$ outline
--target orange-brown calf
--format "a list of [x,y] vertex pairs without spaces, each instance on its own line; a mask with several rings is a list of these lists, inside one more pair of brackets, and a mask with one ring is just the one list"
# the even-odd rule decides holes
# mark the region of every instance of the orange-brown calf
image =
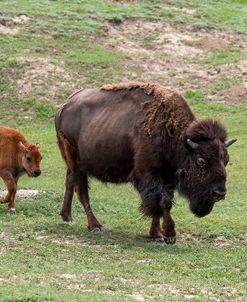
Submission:
[[31,177],[38,177],[41,173],[40,166],[40,162],[42,158],[40,151],[40,144],[30,144],[23,135],[18,131],[14,129],[0,126],[0,176],[3,180],[7,188],[8,192],[5,198],[4,202],[8,203],[8,210],[11,215],[16,213],[14,201],[17,189],[17,183],[20,176],[26,173]]

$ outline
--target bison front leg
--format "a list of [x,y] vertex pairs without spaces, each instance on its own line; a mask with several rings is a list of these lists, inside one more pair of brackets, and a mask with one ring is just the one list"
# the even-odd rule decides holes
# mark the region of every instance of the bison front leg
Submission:
[[164,237],[162,231],[162,229],[160,223],[160,217],[153,217],[152,220],[150,231],[150,236],[155,240],[153,241],[160,242],[164,242]]
[[[141,208],[144,214],[152,218],[152,222],[150,230],[150,235],[155,241],[160,242],[166,242],[167,244],[171,244],[175,243],[176,239],[175,224],[173,220],[170,215],[170,211],[172,204],[173,190],[166,188],[161,178],[148,176],[141,180],[134,182],[134,185],[140,193],[142,200]],[[160,223],[160,219],[163,215],[163,223],[161,229]]]
[[8,192],[5,198],[5,202],[8,203],[8,210],[9,214],[14,215],[16,214],[15,203],[16,202],[14,202],[17,189],[17,182],[14,178],[10,172],[6,171],[2,173],[1,176],[7,188]]
[[162,232],[164,237],[164,241],[168,244],[173,244],[176,242],[176,238],[175,223],[171,216],[170,211],[172,207],[173,191],[170,190],[166,188],[163,192],[160,204],[162,211],[163,221],[162,228]]

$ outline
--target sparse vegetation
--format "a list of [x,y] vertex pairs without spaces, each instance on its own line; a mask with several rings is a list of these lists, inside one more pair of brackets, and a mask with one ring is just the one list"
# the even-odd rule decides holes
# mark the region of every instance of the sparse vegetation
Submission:
[[[245,0],[203,1],[196,0],[148,1],[102,1],[98,0],[72,1],[32,1],[22,0],[8,1],[2,0],[0,6],[0,123],[17,128],[24,133],[30,142],[41,142],[43,155],[43,172],[41,178],[31,179],[24,175],[19,182],[19,188],[41,190],[37,196],[17,200],[15,217],[7,216],[6,205],[0,205],[0,300],[4,302],[83,301],[246,301],[246,243],[247,239],[246,216],[247,181],[246,174],[247,161],[246,156],[247,101],[244,94],[226,103],[228,89],[236,87],[245,88],[247,51],[247,4]],[[219,203],[208,217],[201,219],[195,218],[189,211],[185,200],[178,196],[172,214],[177,223],[178,241],[174,247],[155,243],[147,237],[150,221],[142,216],[139,210],[139,197],[130,185],[106,185],[92,179],[90,196],[95,213],[107,230],[98,234],[88,232],[82,207],[75,198],[73,206],[74,223],[70,225],[62,223],[59,216],[60,203],[63,197],[65,168],[57,147],[53,118],[58,107],[74,91],[83,87],[94,87],[108,83],[135,79],[155,82],[176,88],[187,98],[199,118],[210,116],[220,119],[229,130],[229,137],[239,139],[230,149],[231,160],[228,166],[228,194],[226,200]],[[0,188],[4,190],[4,184],[0,181]]]

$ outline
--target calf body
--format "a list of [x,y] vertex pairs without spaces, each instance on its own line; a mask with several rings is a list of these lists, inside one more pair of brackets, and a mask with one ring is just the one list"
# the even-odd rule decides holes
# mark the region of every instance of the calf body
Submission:
[[8,203],[8,210],[10,214],[16,214],[15,206],[15,202],[14,202],[17,189],[18,180],[20,176],[26,173],[31,177],[36,177],[41,174],[40,165],[41,158],[40,148],[40,144],[30,144],[20,132],[14,129],[0,126],[0,176],[3,180],[6,185],[8,192],[5,198],[4,202]]
[[[66,221],[72,221],[71,210],[72,199],[74,190],[84,207],[88,218],[88,229],[93,230],[98,230],[102,227],[94,215],[89,203],[88,188],[88,176],[93,176],[103,181],[116,183],[131,182],[141,195],[141,208],[144,214],[152,218],[150,233],[151,237],[157,241],[164,241],[168,243],[174,243],[176,238],[175,224],[170,214],[175,189],[188,198],[192,212],[196,215],[201,217],[206,215],[212,210],[214,203],[224,197],[226,176],[225,167],[228,161],[228,154],[226,148],[226,131],[221,124],[213,120],[197,120],[187,103],[181,95],[170,89],[154,84],[136,82],[111,85],[100,88],[82,90],[73,94],[57,113],[55,121],[58,141],[61,153],[67,165],[67,171],[64,200],[61,211],[62,218]],[[160,217],[163,217],[163,222],[160,226]]]

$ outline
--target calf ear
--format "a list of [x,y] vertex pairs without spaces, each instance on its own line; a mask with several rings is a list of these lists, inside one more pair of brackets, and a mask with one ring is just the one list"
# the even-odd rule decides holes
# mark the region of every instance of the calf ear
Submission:
[[35,145],[40,152],[41,149],[41,145],[38,143],[35,144]]
[[21,152],[26,153],[28,150],[24,145],[22,142],[19,142],[18,146],[20,151],[23,151]]

